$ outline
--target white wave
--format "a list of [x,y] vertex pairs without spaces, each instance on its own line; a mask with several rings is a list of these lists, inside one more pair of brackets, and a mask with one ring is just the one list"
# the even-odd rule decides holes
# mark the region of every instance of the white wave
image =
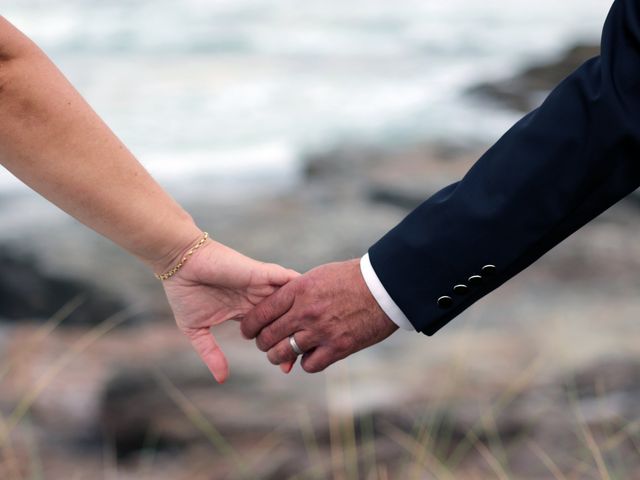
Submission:
[[292,177],[298,175],[297,153],[285,143],[277,142],[247,146],[243,148],[210,150],[209,151],[151,152],[144,153],[140,157],[143,162],[149,165],[148,169],[153,176],[164,183],[180,182],[185,179],[201,178],[211,180],[216,178],[277,176],[278,177]]
[[[3,0],[3,14],[44,47],[90,102],[154,174],[171,181],[200,173],[228,178],[273,170],[278,175],[295,175],[298,153],[345,141],[387,144],[451,138],[491,142],[516,119],[514,114],[471,103],[460,94],[470,85],[490,78],[505,76],[537,59],[552,56],[579,39],[597,40],[610,0],[483,0],[304,0],[115,0],[100,2],[93,0]],[[0,173],[0,191],[16,187],[11,177]]]

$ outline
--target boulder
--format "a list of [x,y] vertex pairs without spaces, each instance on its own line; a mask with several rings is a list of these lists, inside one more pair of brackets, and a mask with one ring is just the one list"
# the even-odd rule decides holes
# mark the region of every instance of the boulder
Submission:
[[587,60],[599,54],[599,47],[595,45],[576,45],[557,59],[552,61],[534,65],[517,74],[512,78],[482,83],[469,89],[468,94],[485,98],[495,102],[507,108],[519,111],[526,112],[538,107],[545,95]]
[[[0,321],[10,322],[20,320],[47,320],[62,309],[65,305],[70,305],[69,312],[64,315],[63,325],[78,324],[91,325],[100,323],[109,316],[125,308],[124,302],[113,295],[79,280],[44,272],[33,258],[16,253],[3,246],[0,250],[0,262],[3,267],[0,271]],[[78,306],[73,309],[71,303]]]

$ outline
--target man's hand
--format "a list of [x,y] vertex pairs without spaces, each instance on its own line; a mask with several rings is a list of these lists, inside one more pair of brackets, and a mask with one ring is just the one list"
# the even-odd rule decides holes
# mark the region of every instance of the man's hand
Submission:
[[[210,241],[197,251],[176,275],[163,283],[167,297],[175,316],[178,327],[190,340],[194,348],[213,374],[218,382],[223,383],[228,376],[228,363],[210,331],[210,327],[230,319],[239,320],[260,301],[272,294],[281,286],[299,275],[297,273],[274,264],[267,264],[253,260],[217,242]],[[292,365],[285,367],[289,370]]]
[[387,338],[398,328],[381,309],[369,291],[360,272],[358,259],[345,262],[329,264],[318,267],[290,282],[249,312],[241,322],[242,333],[249,339],[255,338],[259,349],[266,352],[270,362],[276,365],[294,362],[297,356],[293,351],[288,336],[294,335],[295,342],[304,353],[301,364],[304,370],[310,373],[320,372],[333,363]]

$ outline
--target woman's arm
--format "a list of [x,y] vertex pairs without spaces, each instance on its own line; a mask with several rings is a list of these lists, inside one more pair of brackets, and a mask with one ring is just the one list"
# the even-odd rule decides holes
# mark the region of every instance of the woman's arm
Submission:
[[107,237],[142,260],[157,272],[165,271],[181,254],[198,240],[201,234],[191,218],[152,178],[121,142],[101,120],[43,52],[5,19],[0,16],[0,162],[16,176],[46,198],[91,228]]
[[[115,242],[147,264],[156,273],[167,272],[204,235],[191,218],[155,181],[89,106],[41,50],[5,19],[0,16],[0,163],[25,183],[83,223]],[[254,261],[214,241],[208,241],[194,254],[177,274],[164,282],[165,291],[179,325],[218,381],[224,381],[229,373],[226,360],[209,331],[211,326],[229,319],[239,319],[256,304],[297,274],[278,266]]]

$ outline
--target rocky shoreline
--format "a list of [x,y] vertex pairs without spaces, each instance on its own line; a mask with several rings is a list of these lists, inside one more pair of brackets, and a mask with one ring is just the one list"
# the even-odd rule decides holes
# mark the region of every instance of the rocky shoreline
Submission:
[[[368,429],[368,437],[360,437],[360,456],[375,446],[376,462],[396,477],[415,463],[411,433],[425,421],[433,437],[430,451],[438,456],[424,469],[437,469],[455,459],[455,478],[481,478],[492,470],[477,447],[455,448],[474,441],[492,447],[499,437],[505,451],[503,461],[517,478],[545,478],[544,466],[531,446],[533,442],[552,456],[556,442],[566,445],[558,462],[566,473],[576,466],[574,455],[583,455],[585,439],[577,435],[583,421],[602,442],[613,442],[610,430],[624,431],[623,419],[638,419],[638,336],[640,249],[634,239],[640,235],[635,204],[620,204],[517,278],[478,304],[433,338],[402,333],[322,375],[311,376],[298,372],[287,378],[269,366],[252,345],[240,339],[235,325],[224,325],[218,334],[233,367],[229,385],[217,386],[173,326],[159,288],[145,271],[119,252],[72,223],[64,228],[88,257],[74,265],[63,253],[74,248],[69,240],[55,245],[49,237],[47,255],[37,246],[44,282],[65,263],[71,276],[100,284],[106,292],[114,292],[124,280],[129,295],[97,294],[100,301],[118,297],[117,305],[130,304],[131,297],[145,298],[147,322],[125,321],[129,328],[109,331],[79,352],[76,347],[108,316],[108,311],[86,311],[95,318],[62,323],[32,348],[22,348],[34,342],[42,328],[39,323],[19,322],[4,325],[1,365],[13,365],[1,382],[0,406],[7,417],[19,410],[25,397],[59,359],[72,355],[36,397],[12,436],[17,452],[25,448],[29,435],[38,439],[39,454],[54,478],[68,478],[75,471],[82,478],[103,467],[103,450],[108,445],[119,472],[138,479],[144,464],[154,478],[181,478],[180,469],[190,469],[192,458],[218,473],[189,478],[244,478],[235,454],[261,472],[259,478],[274,480],[294,476],[310,468],[328,468],[343,428]],[[201,224],[215,226],[216,236],[246,253],[304,270],[322,262],[359,256],[376,238],[402,218],[416,202],[463,174],[479,153],[475,150],[439,158],[433,149],[422,146],[403,152],[333,151],[326,158],[314,157],[301,187],[254,203],[239,204],[214,211],[205,202],[188,206]],[[639,472],[631,435],[622,439],[607,455],[626,472]],[[318,450],[310,458],[304,435],[315,436]],[[363,456],[357,458],[358,472],[371,467]],[[101,270],[100,282],[83,274]],[[495,424],[476,425],[489,414]],[[222,445],[232,445],[233,455]],[[338,468],[357,468],[346,463]]]
[[[603,464],[613,478],[636,478],[640,473],[638,449],[640,381],[640,297],[640,222],[637,202],[621,202],[431,338],[402,332],[317,376],[296,370],[290,377],[280,374],[252,344],[241,339],[236,324],[223,325],[216,333],[231,363],[231,377],[227,385],[217,386],[175,328],[156,280],[124,253],[76,223],[60,217],[46,226],[46,237],[32,232],[2,232],[6,248],[0,256],[0,325],[0,478],[26,477],[39,468],[47,470],[43,478],[95,478],[97,471],[116,478],[192,479],[383,478],[551,478],[550,464],[570,478],[598,478]],[[462,176],[485,149],[475,146],[419,145],[387,152],[355,145],[308,156],[298,185],[245,202],[181,198],[196,220],[218,239],[251,256],[305,271],[320,263],[357,257],[423,199]],[[50,316],[79,295],[86,295],[85,308],[58,322]],[[546,88],[536,80],[526,80],[525,88]],[[507,102],[524,109],[525,97]],[[535,67],[534,76],[552,78]]]

